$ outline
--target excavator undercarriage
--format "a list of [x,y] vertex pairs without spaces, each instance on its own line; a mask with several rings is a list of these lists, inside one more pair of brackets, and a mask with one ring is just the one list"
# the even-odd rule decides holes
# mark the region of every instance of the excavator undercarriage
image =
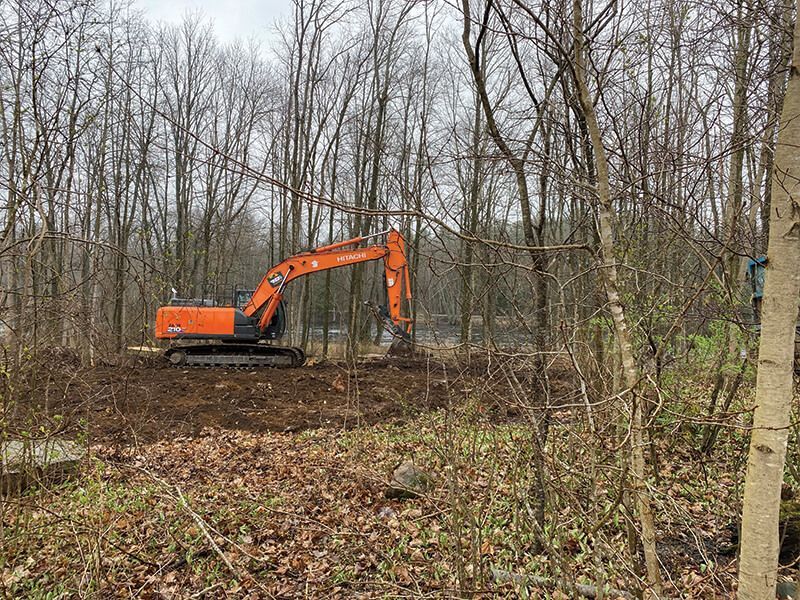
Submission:
[[260,343],[210,343],[202,344],[181,345],[166,350],[165,355],[174,366],[193,366],[208,367],[219,366],[239,368],[260,367],[298,367],[303,365],[305,361],[305,354],[301,348],[277,346]]

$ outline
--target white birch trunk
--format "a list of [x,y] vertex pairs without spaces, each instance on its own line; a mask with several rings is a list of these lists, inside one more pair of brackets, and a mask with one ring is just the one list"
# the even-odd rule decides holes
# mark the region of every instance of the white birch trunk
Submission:
[[750,445],[744,495],[738,598],[760,600],[775,597],[779,547],[778,528],[781,490],[789,430],[792,399],[795,331],[800,293],[800,163],[798,148],[800,140],[800,24],[795,23],[792,64],[783,107],[774,168],[767,266],[766,273],[754,419]]

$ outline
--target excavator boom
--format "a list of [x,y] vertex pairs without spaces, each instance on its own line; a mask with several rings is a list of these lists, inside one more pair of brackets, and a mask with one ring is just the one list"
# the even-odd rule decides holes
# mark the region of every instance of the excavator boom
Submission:
[[[175,364],[250,366],[299,366],[306,359],[301,349],[270,345],[265,343],[280,338],[285,330],[285,319],[282,302],[286,286],[295,279],[314,273],[375,260],[383,260],[388,301],[385,313],[393,334],[401,338],[407,338],[411,330],[411,319],[402,315],[402,301],[412,299],[404,238],[397,230],[391,229],[385,232],[346,240],[299,253],[270,268],[243,308],[194,305],[185,301],[175,301],[158,309],[156,323],[156,338],[184,342],[173,346],[165,354]],[[363,241],[386,234],[386,243],[358,247]],[[196,342],[187,345],[188,339]]]

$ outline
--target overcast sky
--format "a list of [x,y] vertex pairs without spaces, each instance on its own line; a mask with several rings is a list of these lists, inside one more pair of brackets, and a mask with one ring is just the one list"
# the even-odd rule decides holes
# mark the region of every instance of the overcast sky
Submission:
[[239,37],[244,40],[253,37],[267,43],[273,32],[272,26],[276,19],[286,17],[291,14],[292,0],[135,0],[135,6],[144,11],[145,17],[155,22],[178,23],[187,12],[199,12],[207,19],[213,22],[215,32],[222,42],[230,42]]

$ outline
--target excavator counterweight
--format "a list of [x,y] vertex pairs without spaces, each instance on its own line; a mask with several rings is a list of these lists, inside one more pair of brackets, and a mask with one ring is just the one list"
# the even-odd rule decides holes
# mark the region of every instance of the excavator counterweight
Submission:
[[[203,300],[196,301],[173,299],[170,305],[159,307],[156,318],[156,338],[170,340],[174,344],[164,353],[174,365],[223,366],[247,367],[258,366],[300,366],[306,361],[302,349],[271,344],[283,336],[286,326],[283,298],[286,287],[293,280],[309,274],[374,260],[384,260],[388,306],[380,309],[384,321],[396,339],[408,340],[412,324],[411,319],[402,315],[402,303],[412,299],[404,239],[397,230],[391,229],[385,232],[338,242],[296,254],[269,269],[261,282],[243,306],[210,306]],[[358,246],[362,241],[386,234],[385,244]]]

